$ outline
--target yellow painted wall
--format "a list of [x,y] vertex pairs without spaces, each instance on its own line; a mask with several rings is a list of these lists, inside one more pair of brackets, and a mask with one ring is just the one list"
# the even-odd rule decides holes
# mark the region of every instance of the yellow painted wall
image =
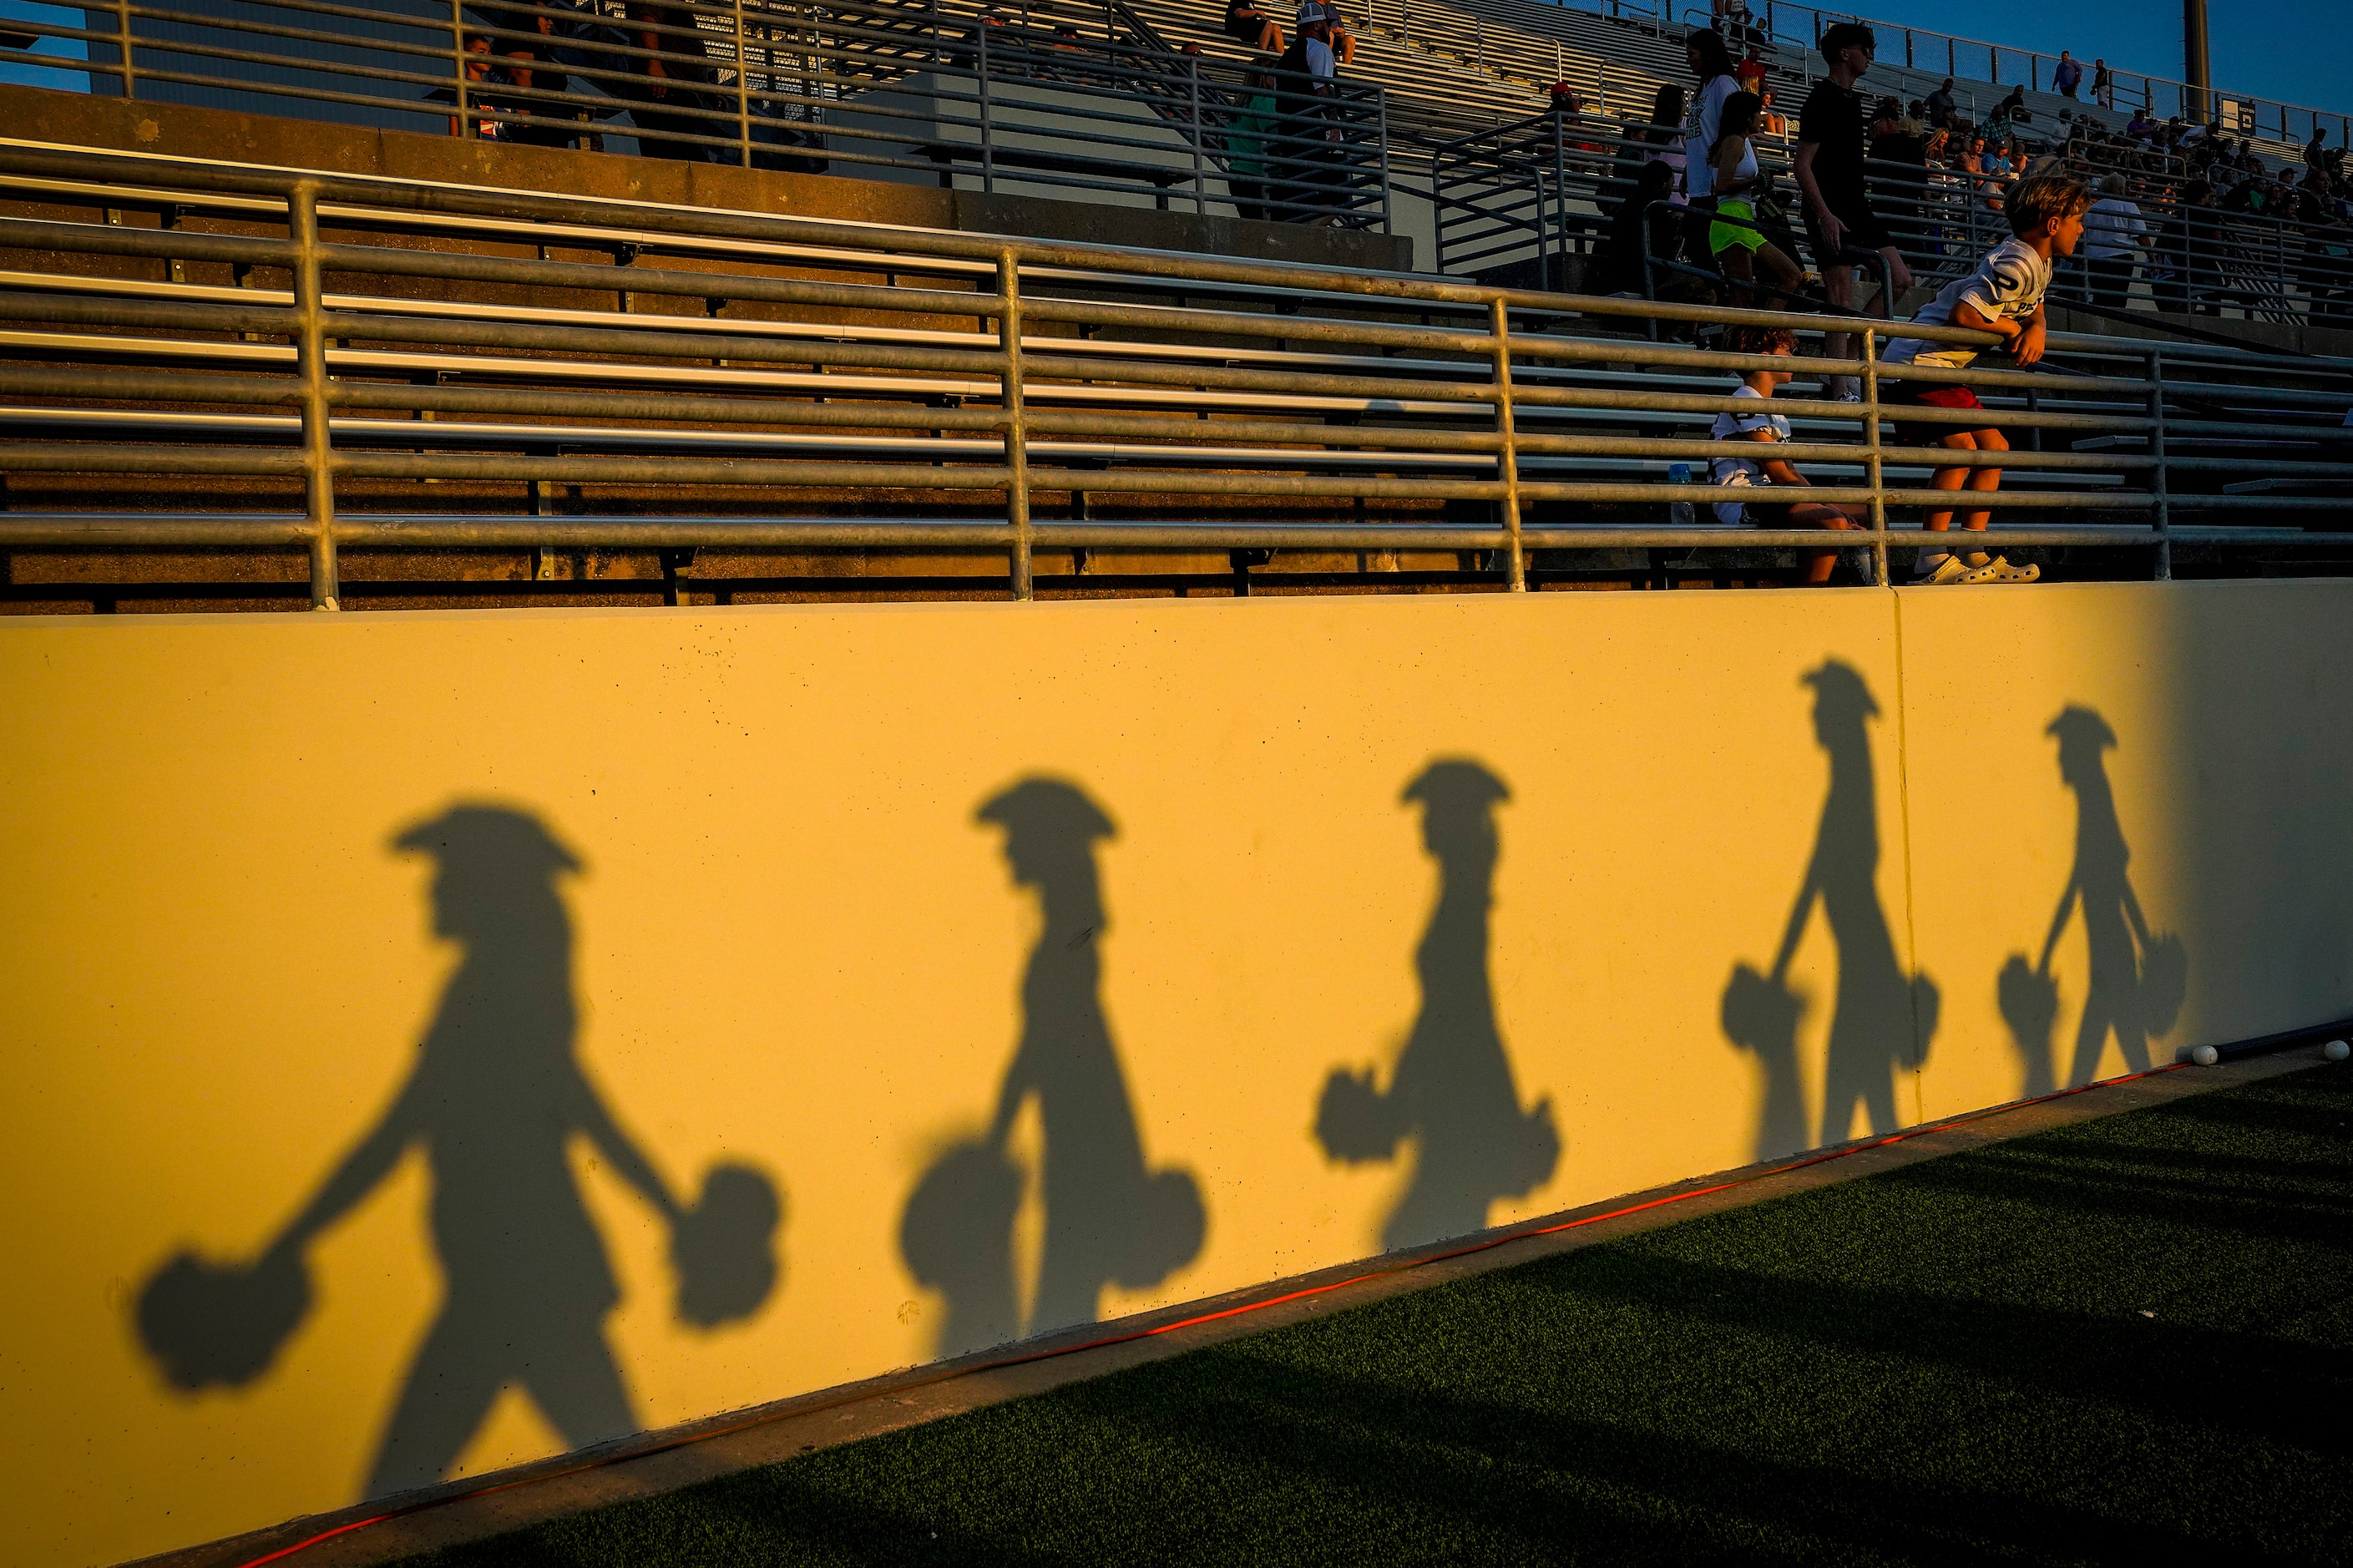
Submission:
[[[2117,742],[2094,751],[2149,925],[2179,940],[2185,1000],[2155,1055],[2348,1013],[2347,584],[2301,583],[1994,592],[1591,595],[0,622],[0,1243],[21,1270],[0,1309],[0,1554],[21,1563],[111,1563],[355,1500],[442,1299],[423,1140],[302,1250],[311,1298],[275,1359],[241,1386],[176,1390],[141,1336],[141,1295],[185,1248],[223,1268],[258,1258],[394,1102],[451,986],[459,1095],[426,1122],[480,1127],[563,1062],[523,1066],[431,919],[436,860],[391,841],[466,802],[499,808],[498,833],[543,832],[583,867],[550,877],[570,939],[578,1079],[682,1200],[719,1161],[754,1167],[782,1196],[781,1278],[747,1320],[705,1331],[678,1321],[668,1225],[586,1138],[565,1152],[620,1295],[603,1328],[633,1423],[655,1426],[930,1359],[949,1313],[901,1250],[910,1195],[946,1153],[996,1132],[1026,1184],[1009,1214],[943,1176],[954,1262],[1010,1268],[1017,1298],[1075,1278],[1061,1225],[1099,1196],[1110,1229],[1150,1220],[1161,1254],[1092,1295],[1103,1317],[1348,1259],[1472,1215],[1492,1224],[2020,1093],[2024,1068],[1998,992],[2009,954],[2036,958],[2076,856],[2076,802],[2045,726],[2070,706],[2097,712]],[[511,1388],[451,1446],[458,1470],[491,1468],[564,1447],[547,1414]],[[2043,978],[2063,1079],[2087,992],[2090,943],[2073,915]],[[1049,1089],[990,1125],[1025,1025]],[[1415,960],[1440,887],[1423,816],[1455,875],[1419,985]],[[1492,931],[1480,939],[1482,832],[1493,829]],[[550,1351],[542,1373],[573,1388],[596,1324],[586,1350]],[[1778,976],[1773,973],[1800,889],[1818,888]],[[1098,867],[1102,918],[1072,900]],[[1913,1021],[1935,993],[1925,1069]]]

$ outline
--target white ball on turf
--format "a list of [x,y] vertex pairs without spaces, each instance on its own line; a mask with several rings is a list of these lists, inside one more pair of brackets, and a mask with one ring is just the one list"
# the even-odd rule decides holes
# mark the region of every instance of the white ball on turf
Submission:
[[2219,1051],[2212,1045],[2202,1045],[2194,1048],[2190,1054],[2193,1062],[2202,1067],[2215,1066],[2219,1060]]
[[2323,1047],[2324,1058],[2330,1062],[2342,1062],[2353,1054],[2353,1047],[2345,1039],[2328,1041]]

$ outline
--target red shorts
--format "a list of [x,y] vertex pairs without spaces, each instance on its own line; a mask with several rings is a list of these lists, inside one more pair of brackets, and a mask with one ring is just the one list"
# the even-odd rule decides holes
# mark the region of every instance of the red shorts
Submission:
[[[1892,407],[1925,405],[1946,409],[1983,409],[1983,405],[1972,389],[1963,385],[1897,382],[1882,384],[1883,402]],[[1906,422],[1898,418],[1894,425],[1896,443],[1908,446],[1934,446],[1957,431],[1992,427],[1990,420],[1981,426],[1957,423]]]

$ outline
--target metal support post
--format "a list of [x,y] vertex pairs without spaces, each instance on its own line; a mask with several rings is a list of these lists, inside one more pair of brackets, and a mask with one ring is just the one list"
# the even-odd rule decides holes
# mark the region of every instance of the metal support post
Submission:
[[1495,421],[1501,442],[1499,456],[1500,477],[1504,487],[1504,521],[1508,537],[1507,582],[1512,592],[1525,592],[1525,553],[1522,540],[1522,511],[1514,414],[1508,311],[1504,302],[1499,298],[1491,302],[1491,340],[1493,352]]
[[462,12],[462,0],[451,0],[450,24],[453,50],[453,106],[460,138],[472,139],[476,134],[468,100],[468,56]]
[[2148,410],[2152,423],[2149,438],[2149,451],[2155,464],[2151,470],[2152,522],[2158,538],[2155,558],[2155,579],[2168,582],[2172,575],[2162,357],[2162,349],[2151,349],[2148,357],[2149,393]]
[[[1386,110],[1386,90],[1376,84],[1375,96],[1381,206],[1381,232],[1386,235],[1395,234],[1392,201],[1392,186]],[[1442,214],[1434,210],[1433,216],[1442,229]]]
[[325,365],[322,274],[318,257],[317,183],[305,180],[295,184],[289,199],[289,226],[297,249],[292,291],[298,321],[297,345],[301,389],[311,607],[316,611],[340,609],[339,573],[336,549],[329,385]]
[[1890,586],[1880,414],[1880,393],[1877,369],[1878,336],[1875,329],[1865,325],[1861,333],[1862,366],[1862,414],[1866,467],[1871,495],[1870,507],[1873,584],[1882,587]]
[[752,146],[749,122],[747,57],[745,46],[745,22],[742,0],[733,0],[733,26],[739,126],[739,139],[742,166],[747,169],[752,167]]
[[1187,57],[1188,70],[1189,139],[1193,159],[1193,183],[1197,216],[1206,214],[1206,172],[1203,143],[1206,136],[1200,80],[1200,66],[1198,57]]
[[[978,133],[980,143],[983,193],[994,193],[993,129],[992,124],[988,38],[991,28],[985,21],[976,30],[978,97]],[[945,182],[953,187],[954,176],[950,174]]]
[[114,0],[117,24],[120,76],[122,96],[127,100],[134,99],[132,21],[129,0]]
[[1009,472],[1007,492],[1008,520],[1012,526],[1011,578],[1014,598],[1026,601],[1034,598],[1031,561],[1031,524],[1026,447],[1023,367],[1021,344],[1022,319],[1017,253],[1009,247],[1000,253],[998,277],[1000,289],[999,340],[1004,360],[1001,399],[1005,460]]

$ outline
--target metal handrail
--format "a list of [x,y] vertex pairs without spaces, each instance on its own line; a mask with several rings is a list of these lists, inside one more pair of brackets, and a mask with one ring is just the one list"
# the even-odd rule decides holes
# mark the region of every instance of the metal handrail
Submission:
[[[227,89],[369,123],[562,145],[591,145],[611,127],[658,155],[808,172],[838,167],[887,179],[910,170],[930,179],[1053,192],[1145,195],[1164,208],[1173,196],[1205,213],[1214,199],[1278,221],[1326,220],[1386,229],[1390,208],[1385,101],[1379,86],[1254,68],[1249,76],[1172,51],[1113,1],[1125,37],[1076,38],[894,0],[829,0],[822,6],[776,0],[664,0],[669,20],[616,26],[551,0],[524,0],[472,16],[460,5],[438,16],[363,9],[328,0],[266,0],[234,16],[115,0],[111,26],[27,21],[27,32],[81,44],[90,57],[74,63],[94,84],[136,99]],[[1252,174],[1239,174],[1229,148],[1251,97]],[[56,57],[0,48],[0,58],[55,66]],[[901,101],[896,88],[921,77],[916,100]]]
[[[2197,383],[2167,378],[2168,349],[2084,334],[2051,335],[2081,369],[1937,371],[1881,363],[1884,323],[1799,312],[1675,306],[1279,263],[480,191],[449,186],[0,143],[0,186],[80,179],[114,187],[275,195],[286,237],[4,217],[0,245],[40,251],[285,268],[290,304],[23,290],[0,300],[0,395],[142,407],[11,412],[0,458],[16,474],[253,476],[303,483],[303,514],[0,514],[0,545],[303,543],[315,605],[336,605],[344,546],[513,542],[1003,548],[1016,596],[1030,595],[1035,551],[1056,547],[1453,548],[1492,552],[1507,584],[1525,587],[1530,551],[1558,548],[1868,548],[1877,560],[1926,536],[1887,521],[1888,508],[1950,506],[1953,494],[1890,479],[1889,470],[2000,465],[2018,481],[1967,506],[2147,521],[1999,528],[1986,543],[2146,546],[2163,575],[2174,541],[2353,542],[2353,535],[2176,525],[2182,508],[2249,514],[2310,510],[2295,497],[2189,493],[2168,474],[2282,472],[2275,460],[2173,452],[2162,438],[2176,408],[2248,404],[2242,433],[2281,429],[2275,389],[2215,382],[2219,371],[2328,382],[2306,399],[2353,397],[2343,366],[2207,350]],[[1591,334],[1649,321],[1775,324],[1858,338],[1856,359],[1801,361],[1804,371],[1863,376],[1862,404],[1782,399],[1792,420],[1850,440],[1802,439],[1778,455],[1862,472],[1812,488],[1808,498],[1869,507],[1874,526],[1852,532],[1567,524],[1537,516],[1536,506],[1721,501],[1721,489],[1591,477],[1722,450],[1701,439],[1578,430],[1740,408],[1735,397],[1546,378],[1547,369],[1631,361],[1735,374],[1781,361]],[[725,321],[661,325],[466,320],[367,308],[367,296],[327,291],[330,273],[577,289],[587,272],[614,290],[972,319],[965,348],[864,338],[851,321],[825,345],[731,331]],[[374,512],[343,504],[350,484],[424,480],[721,487],[750,496],[832,489],[1004,498],[997,515],[889,520],[433,515],[367,497]],[[931,263],[964,266],[967,289],[884,288],[802,279],[606,267],[328,239],[372,211],[468,218],[501,209],[509,245],[567,217],[684,245],[704,237],[827,248],[827,269],[902,275]],[[1035,496],[1076,492],[1419,500],[1490,507],[1493,524],[1068,521],[1034,516]],[[1882,380],[1968,384],[2021,434],[2129,438],[2149,451],[1893,454],[1878,446]],[[913,461],[896,441],[810,458],[807,445],[711,440],[657,458],[575,420],[587,417],[970,433]],[[1158,346],[1268,340],[1278,358],[1237,364],[1052,348],[1045,323],[1147,331]],[[200,433],[141,413],[219,403],[292,409],[294,422]],[[1278,291],[1292,312],[1134,304],[1138,291],[1197,295],[1219,286]],[[422,416],[445,411],[503,416],[506,425],[421,435]],[[1126,444],[1112,468],[1039,434]],[[1903,419],[1925,425],[1984,423],[1981,412],[1910,406]],[[351,421],[361,411],[417,419],[406,439],[381,419],[361,439]],[[1906,326],[1904,335],[1982,346],[1989,334]],[[1485,472],[1430,474],[1437,454],[1479,456]],[[2315,462],[2311,476],[2353,480],[2353,463]],[[1197,417],[1208,391],[1234,421]],[[817,363],[815,374],[755,368],[779,361]],[[771,387],[756,404],[724,393],[733,385]],[[670,396],[603,390],[629,380]],[[480,384],[438,384],[452,366]],[[1291,342],[1322,346],[1287,364]]]

